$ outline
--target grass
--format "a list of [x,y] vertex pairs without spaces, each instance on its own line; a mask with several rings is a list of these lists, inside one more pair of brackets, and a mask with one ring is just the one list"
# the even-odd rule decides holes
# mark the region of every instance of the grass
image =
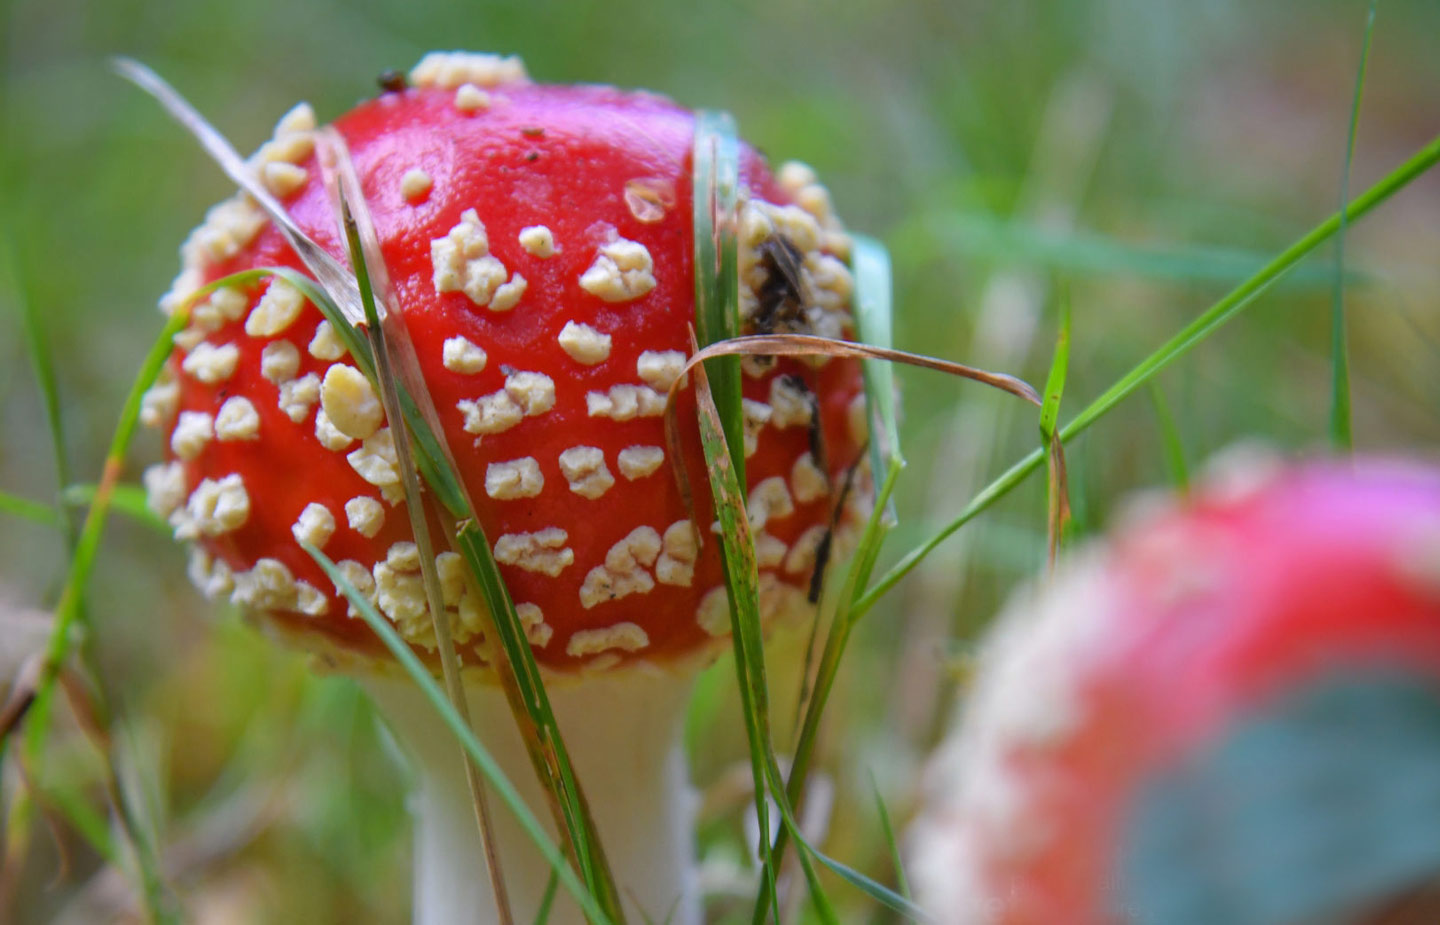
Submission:
[[1331,322],[1332,384],[1330,435],[1332,445],[1335,449],[1348,452],[1354,448],[1349,355],[1346,327],[1344,292],[1345,288],[1345,243],[1347,223],[1344,207],[1349,197],[1349,185],[1361,104],[1375,21],[1378,0],[1370,0],[1366,17],[1346,140],[1344,160],[1339,189],[1340,214],[1341,220],[1335,236],[1335,262]]
[[[859,72],[883,60],[890,76],[906,74],[887,45],[898,34],[912,37],[906,44],[926,67],[957,69],[882,109],[898,125],[908,118],[905,104],[927,114],[919,126],[932,134],[899,136],[879,122],[857,126],[836,118],[834,126],[815,114],[829,97],[828,85],[798,61],[781,70],[752,46],[733,60],[756,60],[757,75],[736,77],[740,119],[772,152],[796,153],[817,161],[852,226],[887,230],[881,237],[895,250],[898,311],[870,310],[889,295],[870,285],[880,274],[860,269],[888,259],[883,250],[862,241],[856,255],[857,313],[866,341],[887,346],[890,341],[931,354],[988,363],[970,350],[973,296],[996,265],[1064,273],[1069,282],[1074,315],[1067,364],[1048,354],[1064,327],[1057,313],[1041,308],[1034,342],[1047,345],[1046,356],[1024,358],[1014,370],[1042,382],[1048,369],[1062,371],[1066,402],[1046,401],[1043,420],[1076,451],[1075,439],[1088,433],[1084,486],[1085,527],[1101,526],[1124,488],[1165,480],[1180,488],[1188,483],[1190,464],[1230,438],[1244,412],[1284,443],[1304,443],[1324,434],[1338,447],[1408,446],[1429,444],[1437,434],[1423,423],[1408,425],[1389,399],[1393,391],[1435,381],[1436,359],[1410,334],[1394,335],[1385,310],[1398,286],[1433,300],[1434,280],[1412,274],[1398,283],[1390,266],[1414,267],[1399,240],[1372,236],[1386,227],[1360,229],[1359,220],[1422,173],[1440,156],[1435,143],[1271,261],[1276,227],[1300,227],[1316,199],[1275,181],[1263,192],[1246,180],[1247,164],[1285,174],[1264,160],[1269,154],[1238,145],[1227,152],[1225,165],[1173,153],[1157,156],[1133,127],[1151,117],[1126,109],[1106,147],[1095,191],[1083,201],[1084,233],[1058,232],[1030,215],[1010,217],[1007,211],[1013,175],[1007,171],[1038,117],[1041,94],[1069,53],[1050,39],[1091,34],[1069,20],[1083,4],[1058,17],[1038,17],[1052,31],[1040,36],[1013,34],[998,13],[979,12],[964,32],[984,36],[992,48],[974,48],[956,64],[951,49],[928,46],[926,32],[946,33],[943,7],[926,8],[941,18],[918,25],[919,10],[895,10],[885,32],[856,12],[847,23],[787,32],[776,25],[781,8],[751,9],[749,16],[768,27],[747,30],[751,42],[770,42],[769,29],[824,52],[831,33],[865,34],[869,43],[850,42]],[[806,921],[894,920],[913,910],[902,904],[908,893],[897,845],[913,799],[913,778],[899,771],[882,779],[906,781],[889,801],[881,802],[874,783],[856,785],[851,769],[873,748],[903,754],[912,762],[939,726],[935,719],[897,747],[889,710],[901,710],[905,701],[889,689],[920,662],[906,662],[905,646],[935,579],[920,567],[945,542],[1006,498],[1005,522],[981,535],[1015,546],[1010,552],[973,558],[962,588],[936,604],[949,639],[960,614],[968,625],[982,622],[1007,590],[1026,549],[1043,561],[1045,502],[1038,485],[1023,484],[1048,458],[1036,445],[1029,418],[1012,434],[998,433],[986,453],[1018,460],[973,498],[956,498],[943,505],[918,490],[922,484],[943,484],[933,447],[958,406],[989,401],[877,360],[866,359],[866,387],[879,418],[872,427],[871,464],[884,495],[883,515],[871,523],[859,556],[826,592],[837,621],[819,642],[822,681],[801,706],[798,732],[787,729],[791,694],[774,671],[766,676],[748,605],[736,604],[736,655],[721,667],[735,678],[709,682],[715,699],[694,736],[699,781],[716,780],[725,760],[749,756],[758,799],[751,811],[778,815],[779,841],[742,847],[772,859],[763,867],[772,875],[780,869],[786,841],[795,841],[794,819],[811,774],[824,770],[836,775],[841,794],[828,838],[822,844],[797,844],[810,905],[799,916]],[[105,657],[107,682],[131,693],[122,718],[143,722],[164,714],[143,695],[179,654],[135,658],[126,654],[125,636],[147,620],[189,623],[200,608],[186,591],[177,591],[167,543],[154,540],[148,531],[158,524],[146,512],[126,468],[94,478],[106,448],[95,446],[95,422],[111,420],[117,386],[97,387],[98,374],[53,358],[72,355],[71,331],[80,328],[89,337],[112,340],[123,327],[98,311],[102,299],[76,297],[78,281],[42,271],[31,247],[0,247],[0,277],[7,279],[0,299],[15,305],[23,336],[12,339],[17,357],[27,357],[37,377],[20,389],[11,375],[10,396],[42,411],[30,421],[10,418],[32,445],[51,445],[57,463],[42,474],[49,482],[28,476],[16,456],[0,457],[0,520],[20,538],[51,532],[60,537],[69,513],[90,505],[85,521],[74,523],[75,561],[57,596],[66,631],[55,636],[61,654],[76,653],[74,629],[87,626],[86,637]],[[310,836],[270,839],[241,860],[229,860],[215,871],[262,870],[278,892],[274,899],[257,890],[246,900],[262,909],[290,911],[309,897],[318,904],[313,919],[327,922],[343,896],[364,889],[367,869],[353,851]],[[96,869],[96,855],[114,857],[125,851],[102,836],[109,802],[93,789],[70,784],[34,793],[64,832],[89,833],[77,861],[77,872]],[[1376,165],[1355,154],[1358,117],[1374,21],[1372,2],[1366,24],[1358,74],[1343,64],[1354,89],[1349,131],[1344,143],[1341,201],[1347,200],[1353,160],[1356,175],[1376,176]],[[1317,377],[1285,375],[1238,361],[1245,351],[1277,340],[1316,360]],[[1215,212],[1167,210],[1160,234],[1144,224],[1157,213],[1166,177],[1179,176],[1184,189],[1198,188],[1215,197]],[[445,491],[443,446],[423,444],[423,411],[414,401],[400,412],[416,435],[417,469]],[[171,762],[176,781],[160,818],[194,816],[205,812],[181,762]],[[46,707],[55,716],[43,736],[52,780],[62,780],[64,745],[73,733],[65,712]],[[833,77],[846,101],[836,112],[866,112],[882,91],[839,68]],[[221,716],[244,716],[249,700],[218,697],[214,680],[201,677],[188,681],[187,696],[213,704]],[[785,908],[775,890],[768,890],[769,898],[752,906],[753,895],[731,909],[721,896],[711,903],[716,914],[736,921]],[[1266,408],[1285,408],[1287,422],[1265,410],[1250,412],[1203,386],[1219,379],[1236,385],[1230,396],[1247,390],[1267,396]],[[104,279],[142,293],[154,287],[154,267],[139,266],[98,274]],[[307,745],[313,760],[355,761],[343,739],[330,741],[328,732]],[[704,850],[715,857],[743,838],[738,820],[707,833]],[[43,870],[45,850],[34,837],[18,839],[7,857],[21,857],[26,871]],[[81,605],[94,602],[68,589],[101,583],[127,592],[108,594],[92,625]],[[560,29],[548,65],[531,57],[532,70],[552,76],[564,75],[567,35]],[[37,831],[44,821],[22,802],[10,804],[9,832]],[[975,108],[947,123],[947,88],[965,83]],[[1388,106],[1366,109],[1366,138],[1377,137],[1377,150],[1396,149],[1384,145]],[[353,96],[355,82],[311,74],[293,79],[333,90],[342,101]],[[727,557],[743,590],[749,587],[741,532],[727,538],[736,551]],[[211,731],[189,738],[186,752],[226,751],[224,735]],[[591,896],[585,877],[557,864],[556,888]],[[1387,7],[1386,25],[1427,22],[1424,11],[1399,4]],[[18,568],[4,579],[44,594],[43,569]],[[733,461],[737,432],[717,387],[716,413]],[[28,891],[18,898],[26,914],[41,918],[56,900]],[[378,921],[398,921],[404,909],[391,898],[364,910]],[[1399,48],[1386,65],[1407,67],[1416,86],[1425,86],[1423,62],[1407,62]],[[110,531],[126,530],[125,541],[99,545],[108,512],[122,514],[127,522],[111,524]],[[1154,240],[1231,242],[1224,248],[1184,246],[1161,248],[1135,243]],[[579,57],[580,77],[609,76],[612,71]],[[774,766],[793,741],[800,744],[787,776]],[[1285,75],[1285,47],[1274,45],[1272,82]],[[1155,29],[1184,15],[1161,4],[1154,12]],[[137,817],[135,831],[158,828],[163,848],[169,826]],[[471,537],[473,566],[483,569],[484,537]],[[1334,264],[1328,266],[1313,257],[1332,238],[1335,243]],[[171,570],[138,585],[126,572],[154,572],[156,567]],[[155,879],[157,861],[143,858],[138,871],[144,880]],[[140,890],[163,908],[163,884]],[[983,131],[963,134],[958,126],[977,126],[975,113],[986,113]],[[211,651],[228,644],[220,633],[217,641],[185,644]],[[1151,406],[1138,408],[1124,400],[1144,390]],[[728,24],[718,20],[709,40],[723,43]],[[149,330],[131,311],[123,311],[125,326]],[[690,93],[690,101],[714,99],[714,87]],[[153,231],[154,240],[176,241],[175,229]],[[1253,22],[1257,35],[1273,35],[1273,23]],[[505,613],[503,585],[492,589],[500,613]],[[1381,68],[1370,76],[1377,86],[1395,72]],[[318,698],[316,682],[305,681],[302,697]],[[42,218],[26,232],[46,236],[48,227]],[[432,698],[441,711],[448,700],[437,685]],[[1238,284],[1217,302],[1211,288]],[[900,474],[902,436],[910,468]],[[281,831],[293,834],[305,823],[290,820]],[[724,365],[707,365],[714,386],[724,378],[714,373]],[[355,46],[392,41],[389,37],[355,41]],[[295,876],[300,868],[317,874],[301,883]],[[220,888],[217,881],[194,887],[201,893]],[[1038,3],[1023,5],[1031,14],[1050,8]],[[46,168],[37,160],[33,172],[43,182]],[[1138,83],[1134,95],[1161,90]],[[1320,304],[1328,293],[1331,311],[1327,320]],[[940,166],[926,165],[922,153],[928,150]],[[1292,9],[1293,17],[1329,15]],[[79,875],[59,889],[74,893]],[[719,292],[709,306],[724,306],[726,296]],[[953,173],[958,179],[953,186],[936,185]],[[1066,421],[1063,408],[1083,409]],[[744,482],[734,477],[721,496]],[[127,546],[138,546],[140,568]],[[1425,329],[1431,320],[1418,316],[1414,321]],[[126,228],[127,236],[144,237],[138,229]],[[905,387],[897,404],[896,378]],[[403,834],[389,841],[403,848]],[[501,38],[509,25],[496,22]],[[1333,174],[1324,194],[1333,195]],[[405,49],[387,53],[414,57]],[[526,647],[519,636],[515,654]],[[1358,436],[1350,420],[1363,425]],[[657,23],[670,22],[661,10]],[[591,33],[604,26],[591,21]],[[479,762],[469,744],[462,745]]]

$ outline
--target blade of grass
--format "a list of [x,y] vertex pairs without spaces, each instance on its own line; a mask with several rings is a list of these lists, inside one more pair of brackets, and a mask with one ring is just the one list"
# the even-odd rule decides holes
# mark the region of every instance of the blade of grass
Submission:
[[55,509],[48,505],[6,492],[0,491],[0,514],[10,515],[49,527],[60,527],[62,522]]
[[[55,622],[44,655],[34,697],[26,714],[25,749],[28,761],[39,761],[47,733],[56,682],[72,647],[79,641],[84,589],[93,570],[113,494],[123,470],[125,458],[136,427],[144,392],[152,385],[173,348],[173,337],[187,324],[190,305],[217,287],[213,284],[198,291],[178,307],[147,354],[125,400],[108,451],[94,499],[82,524],[55,612]],[[121,797],[115,808],[134,851],[148,913],[155,921],[170,921],[174,918],[159,872],[158,862],[148,842],[136,826],[137,813]]]
[[[500,641],[508,669],[498,673],[521,734],[554,813],[557,827],[570,839],[573,857],[587,884],[613,922],[623,922],[623,913],[613,878],[571,763],[520,620],[463,486],[448,463],[448,456],[408,391],[400,387],[398,398],[417,453],[416,465],[438,501],[451,516],[446,529],[481,590],[496,638]],[[377,387],[374,356],[369,342],[359,329],[352,326],[326,291],[309,278],[284,267],[253,271],[257,276],[277,275],[298,287],[329,321],[346,345],[358,369]]]
[[[172,532],[170,525],[151,510],[144,487],[127,483],[115,485],[111,491],[110,502],[113,509],[146,527],[169,536]],[[85,507],[93,503],[98,493],[98,485],[91,483],[69,485],[61,494],[61,500],[66,506]]]
[[1067,485],[1062,445],[1057,433],[1058,414],[1068,374],[1071,327],[1071,309],[1068,291],[1061,290],[1061,324],[1052,362],[1044,391],[1039,426],[1042,445],[1047,448],[1048,567],[1053,571],[1058,556],[1062,532],[1068,517]]
[[166,109],[168,113],[198,141],[207,153],[232,181],[252,197],[280,231],[292,249],[332,296],[351,324],[358,324],[364,319],[364,310],[355,280],[348,270],[302,231],[230,144],[197,110],[155,72],[137,61],[124,57],[111,58],[111,65],[117,73],[150,95]]
[[[885,536],[894,525],[886,513],[904,462],[898,454],[891,453],[884,469],[877,475],[881,480],[875,503],[843,585],[808,696],[802,691],[803,714],[785,790],[786,799],[793,807],[800,804],[817,744],[821,723],[854,623],[850,616],[850,606],[869,580]],[[889,259],[866,259],[855,263],[856,291],[869,293],[890,292]],[[1026,397],[1035,404],[1040,405],[1040,399],[1028,385],[1008,377],[970,375]],[[772,884],[763,884],[753,909],[752,921],[758,923],[771,899]],[[910,355],[866,345],[858,345],[856,349],[876,351],[877,358],[909,360]],[[783,858],[790,832],[783,828],[777,832],[772,852],[775,857]],[[923,358],[935,369],[957,364]],[[890,395],[878,396],[881,403],[894,401],[892,379]]]
[[[416,453],[415,464],[447,514],[447,531],[486,600],[486,616],[506,658],[497,675],[557,823],[570,840],[571,855],[591,891],[613,921],[624,922],[617,889],[582,791],[576,779],[537,666],[517,614],[447,447],[437,434],[442,433],[396,304],[382,312],[377,305],[370,313],[379,317],[364,327],[387,330],[386,344],[401,348],[400,373],[409,371],[410,389],[404,381],[395,383],[396,399],[404,422]],[[335,302],[334,293],[296,272],[277,268],[271,271],[297,286],[324,315],[346,345],[361,372],[380,390],[375,349]],[[322,166],[327,187],[340,189],[341,160],[333,154],[343,149],[343,138],[322,133]],[[359,197],[358,181],[352,178],[350,183]],[[378,255],[378,246],[372,241],[369,251]],[[383,260],[372,261],[383,273]]]
[[[738,191],[738,144],[734,121],[728,113],[702,110],[696,114],[693,147],[693,212],[696,328],[701,346],[707,346],[739,335],[736,206]],[[745,484],[740,358],[728,357],[707,364],[715,399],[732,454],[732,462],[740,484]]]
[[[1220,299],[1095,399],[1059,432],[1062,440],[1067,442],[1086,430],[1114,407],[1241,312],[1306,257],[1337,232],[1342,214],[1350,224],[1360,219],[1440,161],[1440,137],[1436,138],[1350,203],[1348,207],[1326,219],[1270,261],[1264,268]],[[1017,486],[1044,461],[1045,450],[1037,450],[1018,461],[978,493],[962,511],[932,537],[905,555],[870,587],[856,603],[857,618],[867,612],[891,588],[917,566],[934,548]]]
[[1167,468],[1172,485],[1182,496],[1189,493],[1189,476],[1185,450],[1182,438],[1162,389],[1157,379],[1151,379],[1148,384],[1148,391],[1160,430]]
[[[1200,245],[1180,246],[1154,246],[1130,243],[1101,235],[1082,232],[1058,232],[1040,226],[982,215],[945,213],[921,217],[889,236],[902,254],[909,242],[925,243],[924,253],[934,253],[937,246],[950,252],[1009,266],[1024,266],[1071,275],[1105,276],[1196,283],[1233,283],[1252,274],[1265,265],[1268,256],[1263,253]],[[1286,280],[1286,285],[1318,288],[1333,285],[1332,270],[1326,266],[1301,269]],[[1376,280],[1372,274],[1352,268],[1345,275],[1349,284],[1370,284]]]
[[[874,508],[867,522],[844,583],[837,596],[836,610],[821,655],[802,722],[785,787],[786,800],[793,806],[800,804],[817,745],[821,721],[854,625],[851,604],[868,581],[890,525],[884,514],[901,470],[900,461],[892,456],[876,497]],[[774,886],[764,884],[753,908],[752,923],[763,922],[763,910],[771,900],[767,893]],[[791,832],[783,827],[777,832],[772,852],[776,858],[783,857]]]
[[928,923],[932,921],[930,915],[907,898],[885,887],[852,868],[817,851],[816,856],[824,865],[850,884],[894,911],[915,922]]
[[767,766],[769,746],[765,739],[768,708],[758,606],[758,576],[753,542],[739,482],[726,441],[726,435],[703,362],[694,367],[700,434],[722,539],[721,555],[726,575],[727,596],[735,665],[751,765],[755,812],[758,826],[761,878],[771,899],[766,912],[779,921],[775,884],[779,874],[771,853]]
[[938,371],[985,384],[1018,397],[1038,407],[1042,405],[1040,395],[1027,383],[1013,376],[992,372],[952,361],[861,343],[810,335],[788,334],[770,334],[738,337],[708,346],[694,353],[688,361],[684,371],[688,373],[699,362],[706,362],[713,357],[750,355],[803,357],[812,356],[846,357],[895,362]]
[[497,635],[513,673],[513,691],[507,686],[507,696],[515,695],[521,702],[516,715],[526,717],[529,725],[521,724],[520,730],[536,772],[551,799],[557,825],[570,839],[573,855],[587,886],[610,919],[620,924],[625,919],[617,888],[580,783],[577,779],[535,661],[514,606],[482,528],[472,517],[455,529],[455,549],[462,555],[480,588]]
[[[382,300],[388,296],[383,263],[356,176],[340,136],[332,132],[333,137],[322,136],[328,153],[340,163],[340,185],[329,184],[338,201],[339,216],[365,312],[382,403],[388,420],[400,423],[391,431],[413,536],[418,552],[422,579],[450,703],[467,727],[471,723],[436,566],[428,515],[420,491],[419,477],[411,453],[410,429],[405,426],[387,340],[386,326],[382,323],[371,281],[370,266],[376,267]],[[479,768],[460,751],[481,839],[498,919],[502,925],[510,925],[514,922]],[[353,195],[360,219],[352,211],[350,204]],[[366,240],[362,242],[362,222]]]
[[[894,893],[814,849],[804,839],[792,810],[803,790],[804,773],[797,778],[793,769],[788,787],[775,758],[768,727],[768,704],[760,639],[753,546],[737,476],[729,460],[731,454],[705,372],[705,361],[713,356],[755,354],[782,355],[844,355],[909,362],[976,378],[1028,397],[1038,406],[1039,398],[1029,386],[1008,376],[998,376],[951,363],[881,348],[800,335],[764,335],[734,339],[694,350],[685,372],[695,372],[701,435],[712,492],[722,529],[722,560],[726,565],[736,667],[751,747],[752,773],[756,778],[757,815],[762,833],[769,832],[768,815],[762,796],[767,786],[783,821],[774,848],[762,842],[762,891],[756,902],[754,919],[762,922],[769,914],[778,918],[775,866],[789,837],[794,837],[801,848],[798,855],[816,911],[827,922],[834,914],[810,862],[812,856],[882,902],[894,904]],[[870,260],[868,290],[888,289],[888,259]],[[887,469],[887,485],[892,489],[904,460],[891,453]],[[879,531],[890,494],[888,488],[878,500],[872,523]],[[875,541],[861,560],[861,570],[867,578],[879,551]],[[876,286],[875,274],[884,273],[882,286]],[[673,428],[667,428],[672,448],[675,441]],[[889,442],[898,449],[898,437]],[[838,652],[826,651],[838,660]]]
[[[173,347],[173,336],[182,330],[187,320],[189,306],[197,294],[168,320],[146,357],[125,401],[107,455],[94,501],[87,513],[56,609],[55,624],[47,646],[37,690],[36,706],[48,701],[48,695],[75,639],[75,632],[83,589],[93,569],[110,504],[111,496],[123,469],[125,457],[137,423],[143,394],[153,383]],[[43,739],[45,724],[42,720],[30,723],[27,735]],[[32,718],[45,717],[47,712],[36,713],[32,706]]]
[[557,871],[553,866],[534,919],[534,925],[545,925],[548,921],[559,883]]
[[1340,221],[1335,238],[1335,263],[1331,319],[1332,361],[1332,393],[1330,423],[1330,435],[1332,447],[1347,453],[1353,448],[1349,361],[1344,298],[1345,278],[1345,243],[1347,222],[1344,207],[1349,197],[1349,180],[1378,0],[1371,0],[1368,7],[1348,126],[1345,154],[1339,190]]
[[[217,280],[193,292],[175,310],[148,351],[124,401],[93,498],[79,532],[55,612],[54,623],[35,684],[35,694],[24,711],[0,736],[0,750],[7,744],[10,734],[21,722],[25,722],[24,753],[32,763],[38,761],[45,745],[56,683],[72,648],[80,641],[84,591],[94,567],[104,529],[136,427],[144,394],[154,383],[173,348],[173,339],[187,324],[191,306],[221,286],[247,282],[265,274],[252,271]],[[144,880],[142,890],[153,918],[164,921],[172,919],[156,859],[134,825],[138,815],[129,805],[116,805],[122,824],[136,852],[137,865]]]
[[591,922],[603,925],[612,922],[570,867],[561,848],[549,838],[539,820],[531,811],[504,772],[462,719],[424,664],[388,621],[376,611],[373,605],[355,589],[329,558],[319,549],[307,543],[300,544],[317,563],[400,664],[401,668],[420,689],[471,758],[483,771],[500,799],[514,815],[523,830],[550,864],[560,882],[574,898]]
[[[858,339],[866,345],[889,350],[893,344],[892,274],[888,251],[880,242],[862,235],[852,235],[852,267],[855,284],[855,315]],[[877,475],[887,469],[887,457],[898,460],[902,467],[906,464],[901,450],[895,399],[896,393],[893,366],[877,358],[865,358],[862,362],[867,407],[871,415],[878,418],[883,441],[871,439],[870,446],[872,473]],[[872,433],[877,431],[872,422]]]
[[899,895],[908,900],[912,896],[901,855],[888,810],[872,770],[870,774],[871,785],[876,804],[878,817],[894,871]]
[[[22,278],[8,222],[0,222],[0,282],[19,308],[27,351],[41,393],[54,459],[57,491],[72,480],[65,440],[59,390],[46,328]],[[72,554],[78,533],[73,521],[66,511],[60,510],[56,512]]]

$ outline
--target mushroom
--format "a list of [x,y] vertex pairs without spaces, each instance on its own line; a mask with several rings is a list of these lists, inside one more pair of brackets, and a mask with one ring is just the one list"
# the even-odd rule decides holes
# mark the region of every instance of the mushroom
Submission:
[[[683,501],[673,467],[704,471],[698,436],[686,427],[680,459],[669,458],[664,432],[665,391],[684,368],[694,307],[690,112],[659,96],[600,87],[531,84],[517,58],[449,52],[425,56],[408,78],[335,121],[355,160],[396,296],[447,440],[526,630],[620,889],[635,916],[684,924],[699,920],[686,776],[677,741],[691,679],[729,636],[725,584],[707,496]],[[274,278],[238,288],[221,288],[196,305],[169,370],[145,401],[144,419],[168,435],[168,459],[145,473],[151,504],[191,546],[191,577],[206,594],[238,603],[273,633],[317,654],[323,666],[358,674],[417,761],[416,920],[424,923],[489,921],[494,909],[456,744],[412,686],[399,679],[378,641],[299,544],[321,548],[433,666],[435,642],[397,472],[391,422],[329,323],[293,286]],[[810,614],[809,589],[842,475],[861,462],[863,392],[854,360],[745,362],[745,457],[765,620]],[[848,241],[812,171],[792,163],[773,176],[752,149],[741,147],[739,227],[742,328],[842,335],[851,331]],[[435,560],[478,732],[536,808],[543,805],[505,702],[493,682],[481,601],[454,552]],[[183,270],[161,307],[170,310],[198,286],[246,268],[303,265],[264,215],[244,193],[215,207],[182,247]],[[315,117],[304,103],[285,116],[250,164],[300,228],[337,259],[345,254],[313,154]],[[495,829],[515,914],[533,916],[550,871],[502,811]],[[695,419],[693,388],[677,393],[679,420]]]
[[1440,533],[1440,472],[1414,464],[1373,460],[1288,466],[1254,460],[1208,485],[1193,502],[1152,507],[1108,542],[1075,554],[1053,585],[1015,600],[980,653],[980,673],[956,730],[942,745],[928,772],[926,799],[911,833],[909,861],[919,900],[945,923],[1162,922],[1170,923],[1433,922],[1440,908],[1434,889],[1440,868]]

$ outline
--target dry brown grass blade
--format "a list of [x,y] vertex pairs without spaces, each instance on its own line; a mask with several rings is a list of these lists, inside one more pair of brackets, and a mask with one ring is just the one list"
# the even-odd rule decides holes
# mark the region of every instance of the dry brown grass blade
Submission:
[[15,764],[20,782],[43,821],[54,845],[57,855],[56,870],[45,888],[53,890],[69,879],[72,867],[72,854],[66,838],[63,812],[52,805],[46,793],[37,783],[26,759],[22,754],[17,753]]
[[[883,347],[810,335],[773,334],[744,336],[715,343],[693,353],[668,390],[665,420],[667,451],[671,460],[683,460],[674,399],[689,374],[707,359],[723,356],[821,356],[884,360],[933,370],[986,384],[1038,406],[1042,404],[1039,394],[1025,381],[1007,374],[991,372],[955,362]],[[683,464],[671,466],[675,482],[691,522],[698,524],[690,480]],[[703,532],[696,528],[697,545],[703,544]]]
[[[788,334],[744,336],[712,344],[690,357],[685,368],[686,374],[698,363],[714,357],[735,355],[774,356],[819,356],[885,360],[933,370],[983,383],[1006,392],[1037,406],[1041,405],[1041,398],[1034,388],[1019,378],[933,357],[865,344],[810,335]],[[676,385],[671,386],[671,396],[675,393]]]
[[21,722],[36,698],[41,682],[45,675],[46,662],[45,653],[39,652],[31,655],[24,660],[4,704],[0,709],[0,742],[7,741],[11,733]]

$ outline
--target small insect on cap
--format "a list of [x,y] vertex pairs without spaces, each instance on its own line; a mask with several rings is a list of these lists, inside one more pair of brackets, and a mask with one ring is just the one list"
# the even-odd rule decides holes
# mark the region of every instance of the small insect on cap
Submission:
[[1253,459],[1185,504],[1148,512],[1102,547],[1076,553],[1068,571],[1049,588],[1016,601],[990,638],[963,720],[931,768],[928,805],[914,831],[912,872],[931,906],[948,922],[1297,922],[1368,907],[1440,871],[1440,643],[1440,473],[1417,465],[1375,460],[1290,467]]
[[[531,84],[518,58],[438,52],[335,123],[356,164],[392,285],[450,447],[541,664],[558,669],[596,668],[624,660],[670,661],[704,648],[728,631],[728,611],[689,382],[678,396],[684,458],[671,460],[664,435],[665,392],[685,364],[694,312],[691,113],[658,96],[599,87]],[[402,493],[391,429],[377,396],[319,310],[282,279],[270,278],[250,286],[220,289],[197,305],[168,374],[148,397],[145,418],[169,434],[169,460],[145,474],[152,504],[193,547],[192,577],[211,596],[225,596],[332,655],[376,653],[379,645],[298,542],[320,546],[416,647],[433,648],[433,633]],[[858,366],[852,360],[747,362],[743,385],[749,509],[761,571],[762,609],[771,615],[803,609],[818,554],[832,525],[832,498],[859,457],[865,422]],[[741,147],[739,216],[742,328],[847,336],[851,330],[848,241],[812,171],[789,164],[774,178],[754,151]],[[242,194],[215,207],[182,248],[184,269],[161,307],[172,309],[197,286],[247,268],[303,266],[259,209]],[[250,163],[302,230],[343,262],[346,252],[314,157],[314,115],[303,104],[284,117]],[[484,662],[481,602],[458,555],[445,550],[436,561],[463,662]],[[672,474],[685,464],[699,490],[688,510]]]

